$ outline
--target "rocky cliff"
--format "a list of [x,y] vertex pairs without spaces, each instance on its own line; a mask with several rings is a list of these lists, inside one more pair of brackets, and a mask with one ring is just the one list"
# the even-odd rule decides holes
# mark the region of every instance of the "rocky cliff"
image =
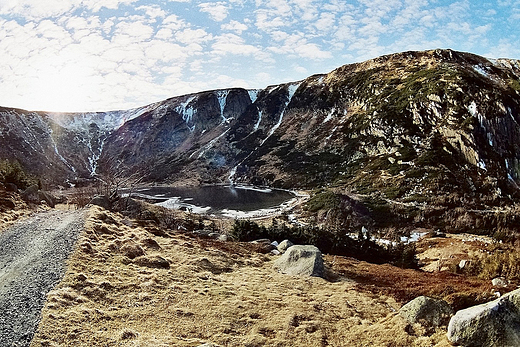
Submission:
[[89,114],[54,114],[8,109],[0,109],[0,156],[16,158],[35,173],[58,182],[85,179],[117,165],[118,170],[142,173],[149,181],[200,183],[240,182],[294,188],[312,188],[329,185],[344,187],[358,194],[377,194],[383,198],[407,203],[434,199],[476,201],[499,204],[516,198],[520,176],[520,62],[515,60],[490,60],[476,55],[447,50],[392,54],[358,64],[345,65],[327,74],[312,76],[302,81],[253,90],[235,89],[202,92],[173,98],[135,110]]

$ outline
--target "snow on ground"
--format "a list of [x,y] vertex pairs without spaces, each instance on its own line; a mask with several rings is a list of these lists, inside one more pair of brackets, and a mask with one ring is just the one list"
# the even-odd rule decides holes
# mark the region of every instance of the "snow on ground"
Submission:
[[284,108],[281,113],[278,121],[273,127],[270,131],[265,139],[261,142],[260,146],[262,146],[267,140],[267,139],[271,137],[274,132],[278,129],[282,122],[284,114],[288,105],[289,105],[296,91],[301,84],[301,82],[300,82],[293,84],[289,85],[288,90],[288,98],[285,104]]

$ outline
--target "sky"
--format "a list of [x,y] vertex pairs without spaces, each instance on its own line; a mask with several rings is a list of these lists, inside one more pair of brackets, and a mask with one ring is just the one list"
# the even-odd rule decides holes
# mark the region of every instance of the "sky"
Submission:
[[270,85],[300,80],[317,73],[326,73],[345,64],[364,61],[381,55],[404,51],[446,48],[469,52],[492,58],[520,58],[520,0],[475,1],[415,0],[232,0],[222,1],[186,0],[0,0],[0,106],[47,111],[103,111],[134,108],[176,96],[200,91],[235,87],[264,88]]

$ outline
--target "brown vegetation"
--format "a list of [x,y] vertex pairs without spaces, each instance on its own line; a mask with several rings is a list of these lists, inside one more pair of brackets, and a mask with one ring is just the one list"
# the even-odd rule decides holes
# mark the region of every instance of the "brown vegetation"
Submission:
[[458,308],[480,300],[479,294],[491,292],[487,282],[449,273],[430,274],[414,270],[405,270],[388,265],[377,265],[338,256],[325,256],[329,279],[289,277],[278,273],[271,267],[274,256],[258,253],[258,248],[248,243],[226,242],[195,238],[190,234],[162,228],[152,219],[161,211],[150,212],[151,219],[143,223],[93,206],[86,228],[71,259],[64,279],[49,295],[38,332],[31,346],[197,346],[207,341],[224,346],[367,346],[448,346],[444,329],[428,330],[419,325],[408,325],[397,313],[400,306],[408,300],[423,294],[446,298]]

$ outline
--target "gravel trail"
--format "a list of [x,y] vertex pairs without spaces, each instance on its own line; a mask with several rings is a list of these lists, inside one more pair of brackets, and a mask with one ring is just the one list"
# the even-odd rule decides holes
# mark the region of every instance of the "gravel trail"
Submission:
[[33,216],[17,223],[0,234],[0,347],[14,347],[29,346],[40,320],[40,314],[46,299],[46,295],[61,279],[65,271],[66,266],[65,262],[72,250],[84,225],[86,212],[82,210],[70,211],[62,211],[50,210]]

